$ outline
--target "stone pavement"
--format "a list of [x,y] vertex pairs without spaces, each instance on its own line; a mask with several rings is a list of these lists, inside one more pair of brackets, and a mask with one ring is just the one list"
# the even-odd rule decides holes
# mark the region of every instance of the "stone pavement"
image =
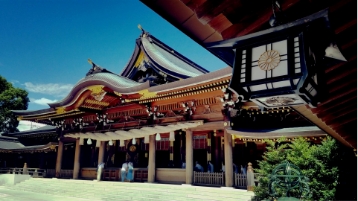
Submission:
[[86,199],[70,197],[51,195],[26,191],[22,191],[7,189],[9,188],[0,187],[0,201],[65,201],[63,200],[70,201],[88,201],[92,199]]
[[198,200],[213,201],[226,200],[224,201],[250,200],[254,194],[245,190],[242,190],[230,188],[224,188],[204,187],[188,185],[176,185],[162,184],[115,182],[103,181],[99,182],[95,181],[64,179],[51,179],[33,178],[15,185],[0,188],[0,200],[12,200],[21,201],[19,200],[40,201],[49,200],[58,201],[62,200],[69,201],[89,200],[93,201],[106,200],[150,200],[163,201],[178,200],[191,201]]

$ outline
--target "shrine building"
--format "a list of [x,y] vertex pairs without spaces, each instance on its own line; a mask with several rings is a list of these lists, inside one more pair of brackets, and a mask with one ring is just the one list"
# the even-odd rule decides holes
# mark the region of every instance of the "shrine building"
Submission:
[[[135,181],[222,186],[247,188],[241,169],[251,163],[255,169],[265,150],[265,139],[277,140],[282,137],[286,144],[300,136],[313,143],[320,143],[328,134],[356,152],[356,117],[352,112],[356,111],[356,86],[352,86],[357,79],[349,73],[356,72],[356,54],[352,49],[356,44],[356,36],[347,31],[356,26],[356,16],[344,15],[343,20],[337,20],[338,14],[353,8],[354,1],[330,1],[320,4],[314,2],[287,0],[280,4],[263,3],[259,5],[237,1],[184,0],[162,1],[140,0],[145,4],[216,56],[228,64],[226,68],[211,72],[191,61],[140,27],[142,32],[136,42],[135,49],[128,63],[119,74],[111,72],[89,60],[91,68],[62,101],[49,104],[49,108],[35,111],[12,111],[19,119],[48,124],[48,126],[24,132],[6,134],[0,140],[0,155],[2,159],[2,166],[22,168],[26,162],[27,167],[45,170],[47,177],[82,179],[95,179],[97,164],[105,162],[104,180],[120,180],[120,168],[125,161],[133,162],[135,169]],[[197,162],[204,168],[204,172],[194,171]],[[209,162],[214,165],[214,172],[207,172]],[[290,9],[295,14],[276,15]],[[341,103],[346,105],[335,112]],[[312,8],[300,13],[308,5]],[[355,129],[352,135],[350,129]]]

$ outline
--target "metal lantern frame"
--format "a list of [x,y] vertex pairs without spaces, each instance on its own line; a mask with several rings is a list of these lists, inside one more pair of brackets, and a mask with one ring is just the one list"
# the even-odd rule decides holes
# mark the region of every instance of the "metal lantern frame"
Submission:
[[[244,96],[244,99],[252,101],[263,107],[269,107],[292,106],[302,104],[308,104],[313,108],[324,98],[326,93],[325,89],[324,70],[325,64],[324,60],[326,48],[333,42],[333,32],[330,28],[328,16],[328,9],[326,9],[306,17],[287,24],[240,37],[207,44],[207,47],[214,52],[225,61],[233,66],[233,73],[229,88],[237,93]],[[259,59],[256,49],[265,48],[264,53],[269,55],[275,52],[274,44],[278,49],[286,51],[279,52],[279,61],[273,62],[275,66],[265,65],[263,70],[258,67]],[[277,76],[273,76],[276,67],[282,71],[276,71]],[[271,57],[265,61],[271,61],[277,58]],[[251,58],[254,53],[256,58]],[[263,71],[266,71],[264,76],[262,76]],[[236,52],[233,58],[232,52]],[[262,56],[268,58],[267,55]],[[256,77],[260,74],[259,78]]]

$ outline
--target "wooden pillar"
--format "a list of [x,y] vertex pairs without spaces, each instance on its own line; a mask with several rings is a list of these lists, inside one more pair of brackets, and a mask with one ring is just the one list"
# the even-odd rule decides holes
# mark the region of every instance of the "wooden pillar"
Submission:
[[214,130],[214,134],[215,146],[215,171],[217,171],[221,169],[220,156],[219,148],[220,146],[220,137],[217,136],[216,131],[217,130]]
[[192,184],[193,180],[193,168],[194,170],[193,161],[193,135],[192,131],[188,130],[186,132],[186,161],[185,159],[186,165],[186,184]]
[[63,150],[63,144],[62,140],[59,140],[58,148],[57,151],[56,166],[56,171],[55,169],[56,174],[55,174],[58,179],[61,175],[60,176],[62,162]]
[[174,153],[174,142],[172,141],[170,141],[170,146],[169,150],[170,152],[170,161],[174,162],[172,161],[174,161],[173,153],[174,155],[173,151]]
[[104,163],[104,157],[105,149],[106,141],[101,141],[100,144],[98,158],[98,164],[102,163],[103,161]]
[[232,147],[232,139],[231,134],[227,133],[225,129],[224,131],[224,140],[225,158],[225,186],[228,187],[232,187],[233,185],[233,178],[234,180],[233,173],[233,166]]
[[148,183],[154,183],[155,181],[155,169],[156,171],[155,162],[155,152],[156,150],[155,145],[156,147],[155,135],[150,135],[149,138],[149,150],[148,167]]
[[212,154],[210,153],[212,152],[211,149],[211,133],[208,133],[206,138],[207,140],[207,162],[211,161],[212,160],[211,157]]
[[74,179],[78,179],[79,175],[80,167],[80,154],[81,148],[80,144],[80,140],[79,138],[77,139],[76,140],[75,152],[74,161],[73,178]]
[[254,174],[252,166],[252,163],[250,162],[248,163],[247,172],[247,190],[249,191],[253,191],[254,185],[255,187],[254,178]]

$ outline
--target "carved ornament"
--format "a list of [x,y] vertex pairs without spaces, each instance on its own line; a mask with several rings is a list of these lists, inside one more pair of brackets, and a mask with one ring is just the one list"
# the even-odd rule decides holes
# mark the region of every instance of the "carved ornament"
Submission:
[[107,92],[103,90],[104,86],[102,85],[92,85],[94,86],[90,86],[86,88],[91,91],[91,95],[95,100],[100,101],[103,99],[106,93]]
[[261,70],[268,71],[273,69],[277,67],[280,62],[280,55],[278,51],[274,50],[269,50],[265,52],[260,56],[260,57],[258,61],[258,66],[259,66]]
[[143,89],[145,90],[142,90],[138,92],[141,96],[140,99],[143,99],[152,98],[156,97],[157,93],[155,92],[149,92],[148,89]]

